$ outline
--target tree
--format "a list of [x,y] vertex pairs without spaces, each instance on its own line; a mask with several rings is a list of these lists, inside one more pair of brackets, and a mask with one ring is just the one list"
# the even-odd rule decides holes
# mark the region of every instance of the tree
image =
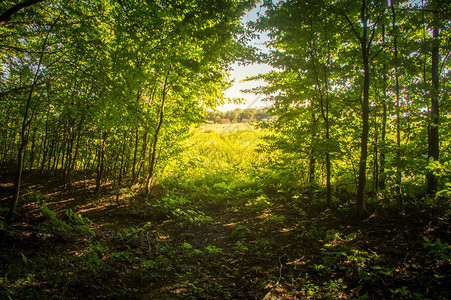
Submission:
[[[360,138],[361,150],[359,168],[357,202],[357,217],[365,215],[365,192],[368,149],[370,85],[370,62],[371,48],[376,32],[377,24],[380,19],[382,7],[381,3],[369,3],[362,1],[360,7],[351,1],[304,3],[297,1],[287,1],[277,6],[268,4],[267,19],[263,18],[260,27],[271,30],[271,36],[275,39],[272,43],[275,47],[284,49],[284,52],[276,50],[274,56],[269,61],[273,66],[286,69],[284,80],[265,89],[268,94],[272,92],[274,88],[287,90],[287,97],[280,98],[283,102],[276,100],[277,106],[283,106],[284,110],[289,111],[295,102],[298,107],[304,107],[309,109],[311,138],[310,143],[310,181],[313,177],[315,161],[315,151],[317,124],[317,113],[322,117],[325,129],[325,154],[326,168],[327,202],[330,203],[331,194],[330,181],[330,131],[329,108],[333,76],[331,72],[331,65],[335,63],[347,66],[355,62],[339,61],[338,56],[332,59],[331,42],[337,49],[340,42],[354,44],[349,38],[356,40],[359,44],[363,74],[362,95],[360,100],[362,129]],[[349,71],[353,68],[349,66],[346,84],[358,79],[352,78]],[[338,34],[339,30],[345,30],[350,29],[349,35]],[[274,73],[263,77],[267,80],[275,78]],[[332,25],[338,21],[340,28]],[[297,26],[299,16],[301,21]],[[315,19],[314,16],[323,16]],[[292,69],[293,75],[289,75]],[[341,50],[347,51],[345,47]],[[295,72],[299,74],[294,76]]]
[[[356,209],[355,213],[357,218],[361,218],[366,215],[366,201],[365,197],[366,177],[366,171],[368,155],[369,112],[370,88],[370,61],[372,44],[375,36],[378,24],[382,16],[384,7],[381,1],[370,1],[362,0],[360,10],[359,27],[355,24],[350,16],[345,13],[343,9],[339,9],[339,14],[341,14],[350,27],[353,33],[360,43],[361,57],[361,61],[363,69],[363,85],[362,98],[360,98],[362,127],[361,135],[360,158],[358,176],[358,183]],[[344,1],[344,5],[350,5],[351,3]],[[371,3],[375,7],[370,7]]]
[[[14,161],[13,154],[18,157],[18,170],[22,170],[25,162],[32,167],[37,159],[41,162],[40,170],[54,172],[55,178],[70,187],[73,175],[79,169],[96,170],[96,184],[95,193],[99,193],[103,178],[112,178],[119,198],[124,176],[131,172],[136,179],[144,169],[151,178],[157,169],[159,160],[174,154],[175,145],[186,136],[189,127],[202,122],[208,109],[216,106],[227,83],[226,69],[228,64],[244,47],[238,40],[243,31],[239,20],[244,11],[253,5],[254,1],[170,1],[144,4],[140,1],[96,1],[71,3],[54,0],[38,6],[39,1],[9,2],[0,4],[3,21],[13,17],[20,21],[0,27],[1,93],[7,95],[9,102],[0,102],[0,110],[20,112],[22,127],[16,117],[0,116],[1,120],[11,125],[1,132],[2,159]],[[16,191],[8,219],[13,216],[19,198],[20,176]],[[8,145],[20,131],[20,143],[16,152]],[[31,149],[27,146],[29,132],[33,133]],[[10,67],[10,72],[3,72],[3,67]],[[133,140],[129,132],[135,132]]]
[[[430,3],[433,10],[433,16],[430,24],[430,28],[432,32],[431,55],[431,87],[430,96],[431,98],[429,116],[430,114],[430,122],[428,138],[428,160],[432,160],[439,161],[439,117],[440,113],[439,102],[440,93],[439,89],[440,83],[440,73],[439,69],[440,59],[440,39],[439,27],[440,21],[439,10],[442,3],[437,0],[431,0]],[[430,195],[437,191],[437,177],[430,171],[427,176],[427,191]]]

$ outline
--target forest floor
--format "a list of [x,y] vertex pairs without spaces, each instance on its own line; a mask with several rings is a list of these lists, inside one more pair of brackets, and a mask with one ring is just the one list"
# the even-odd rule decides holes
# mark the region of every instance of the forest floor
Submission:
[[[231,196],[223,203],[190,199],[187,191],[167,190],[155,185],[149,199],[139,196],[116,200],[114,193],[105,184],[101,197],[93,197],[93,180],[80,180],[70,187],[56,186],[52,178],[35,173],[25,175],[23,200],[19,215],[1,249],[0,299],[44,299],[48,298],[77,299],[101,298],[152,299],[386,299],[392,298],[450,299],[450,246],[444,242],[450,238],[450,215],[435,201],[411,203],[404,211],[379,204],[368,207],[372,215],[361,221],[353,221],[350,205],[340,205],[332,210],[325,209],[324,203],[312,200],[321,196],[312,191],[299,192],[296,196],[269,190],[256,197],[244,192]],[[4,214],[11,191],[11,177],[3,171],[1,178],[0,208]]]

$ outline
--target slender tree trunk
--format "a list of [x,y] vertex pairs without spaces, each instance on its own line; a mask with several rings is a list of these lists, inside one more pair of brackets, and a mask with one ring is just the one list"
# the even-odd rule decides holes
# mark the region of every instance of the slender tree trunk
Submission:
[[35,151],[36,143],[35,145],[36,139],[36,135],[37,129],[35,128],[34,127],[33,131],[31,147],[29,162],[29,170],[32,170],[33,168],[35,157]]
[[[69,141],[66,139],[64,133],[62,136],[63,140],[62,140],[58,155],[57,166],[56,171],[55,169],[57,181],[61,183],[63,180],[63,174],[66,155],[66,152]],[[61,156],[61,162],[59,159]]]
[[69,119],[68,137],[68,141],[65,152],[65,155],[62,156],[66,158],[65,159],[62,168],[63,183],[65,184],[69,183],[69,179],[70,175],[69,175],[71,163],[72,163],[72,155],[75,135],[74,134],[74,121],[72,118],[70,121]]
[[[321,115],[323,119],[325,124],[326,134],[325,133],[326,145],[325,159],[326,165],[326,202],[328,207],[332,206],[331,205],[331,167],[329,147],[330,134],[329,111],[329,89],[328,66],[331,62],[331,50],[328,44],[327,53],[327,62],[322,64],[324,76],[324,89],[320,81],[320,77],[317,66],[318,62],[313,53],[313,51],[310,52],[310,56],[312,61],[312,64],[316,79],[316,86],[315,88],[319,95]],[[312,38],[314,40],[314,34],[313,22],[310,22],[310,26]],[[313,126],[315,122],[315,118],[313,110],[313,101],[312,104],[312,119]],[[328,33],[327,28],[323,27],[323,29],[327,40]],[[310,47],[314,49],[314,46]],[[313,143],[313,137],[312,140]]]
[[47,111],[47,116],[45,126],[45,131],[43,145],[43,150],[41,166],[41,173],[43,173],[46,161],[46,159],[48,151],[47,147],[48,139],[48,124],[50,109],[50,104]]
[[77,159],[79,151],[80,144],[81,132],[77,130],[76,137],[77,135],[75,147],[74,154],[72,158],[72,161],[69,168],[69,172],[72,173],[76,168],[77,163]]
[[401,154],[401,132],[400,117],[401,119],[400,110],[400,91],[399,87],[398,64],[398,54],[396,24],[396,14],[393,1],[391,1],[392,18],[393,38],[393,46],[395,61],[394,71],[395,81],[396,110],[396,143],[397,147],[396,154],[396,188],[399,200],[401,207],[403,207],[402,186],[402,176],[401,169],[402,165]]
[[148,134],[147,131],[145,131],[143,137],[143,141],[141,155],[141,163],[139,164],[139,168],[137,172],[136,178],[139,179],[141,171],[144,167],[145,170],[145,166],[147,151],[147,138]]
[[[331,205],[331,195],[332,191],[331,184],[331,166],[329,146],[330,136],[329,110],[329,99],[328,80],[327,69],[328,68],[324,67],[325,79],[325,113],[323,117],[324,119],[326,130],[326,143],[327,141],[326,150],[326,155],[325,153],[326,159],[326,202],[328,207],[332,206]],[[329,53],[330,55],[330,48]]]
[[309,177],[308,182],[310,183],[314,183],[315,181],[315,171],[316,163],[315,154],[314,143],[316,136],[316,119],[314,111],[313,100],[311,102],[312,115],[311,116],[311,144],[310,156],[309,167]]
[[47,152],[47,157],[45,161],[43,157],[42,165],[42,169],[44,172],[44,169],[48,171],[52,170],[51,169],[52,154],[54,153],[54,147],[55,142],[49,132],[49,137],[47,142],[50,143],[49,149]]
[[99,194],[100,190],[102,177],[104,169],[104,157],[105,145],[106,133],[102,133],[101,136],[101,140],[99,144],[98,156],[98,160],[96,181],[96,185],[94,193],[97,196]]
[[91,171],[92,169],[91,160],[93,164],[95,162],[97,157],[96,156],[97,152],[95,152],[94,157],[94,159],[91,159],[93,155],[93,154],[90,141],[88,140],[90,139],[86,139],[86,147],[85,145],[86,151],[86,155],[84,161],[84,170]]
[[[439,158],[439,84],[439,64],[440,60],[439,53],[439,34],[437,13],[434,13],[433,37],[432,46],[432,63],[431,70],[432,80],[431,103],[429,112],[431,125],[430,126],[428,142],[429,142],[428,149],[428,159],[438,160]],[[427,176],[427,194],[434,194],[437,190],[437,179],[433,172],[429,172]],[[436,0],[433,1],[435,4]]]
[[75,169],[76,169],[78,155],[79,151],[82,126],[84,118],[82,118],[79,123],[77,128],[76,135],[76,140],[75,151],[71,161],[70,164],[68,172],[69,172],[68,179],[70,184],[72,180],[72,174],[73,174]]
[[369,58],[369,46],[367,43],[368,20],[366,16],[366,1],[363,1],[362,7],[361,18],[363,29],[363,35],[360,40],[361,44],[362,59],[364,72],[363,94],[363,98],[361,102],[362,118],[361,148],[359,167],[359,172],[357,194],[356,213],[355,211],[356,218],[362,218],[367,214],[366,207],[365,189],[366,185],[366,171],[368,152],[369,115],[369,95],[370,81]]
[[8,131],[9,126],[9,122],[10,116],[12,114],[6,113],[5,116],[4,126],[2,131],[4,138],[1,140],[3,141],[1,157],[0,158],[2,162],[6,162],[7,161],[8,145],[8,141],[9,133],[8,135],[9,129]]
[[[385,180],[386,176],[385,169],[386,159],[385,155],[386,149],[386,135],[387,113],[387,93],[386,89],[387,85],[386,66],[383,63],[383,92],[382,113],[381,136],[381,144],[382,146],[380,150],[380,159],[379,176],[379,180],[378,184],[381,191],[385,190],[386,188]],[[382,35],[383,43],[385,43],[385,25],[382,25]]]
[[147,178],[146,187],[146,197],[148,197],[150,193],[150,183],[153,176],[155,162],[156,156],[156,150],[158,141],[159,133],[161,129],[164,119],[164,108],[167,94],[168,90],[167,86],[168,82],[169,72],[168,70],[163,87],[162,96],[162,100],[159,113],[159,119],[157,127],[155,131],[153,144],[152,147],[151,159],[149,169],[149,173]]
[[312,148],[310,152],[309,170],[309,178],[308,182],[310,183],[314,183],[315,181],[315,169],[316,161],[314,157],[314,149]]
[[124,164],[125,151],[127,142],[127,130],[124,131],[123,144],[121,156],[121,161],[118,180],[118,185],[116,197],[116,203],[118,203],[121,189],[122,180],[122,176]]
[[51,166],[51,170],[54,171],[55,171],[58,166],[59,156],[59,148],[61,143],[58,140],[59,137],[58,134],[55,134],[53,141],[54,145],[52,155],[49,157],[53,157],[53,162]]
[[31,104],[32,97],[37,83],[39,79],[43,58],[47,43],[50,32],[54,24],[49,28],[42,45],[39,59],[38,64],[33,80],[26,102],[25,108],[25,112],[23,117],[22,126],[20,134],[20,141],[17,155],[18,159],[16,175],[14,183],[14,193],[10,203],[10,206],[8,214],[6,218],[6,221],[9,225],[13,220],[17,205],[19,200],[23,166],[24,162],[24,152],[27,145],[28,139],[27,131],[30,125],[32,120],[29,116]]
[[373,193],[376,195],[378,191],[379,173],[378,149],[378,133],[379,135],[378,129],[377,114],[378,110],[376,108],[374,111],[374,153],[373,158],[374,156],[373,167]]
[[[385,153],[386,149],[386,135],[387,113],[387,106],[385,102],[384,102],[383,106],[382,119],[381,138],[381,142],[382,146],[380,150],[380,164],[379,171],[380,169],[379,182],[379,187],[382,191],[386,189],[386,182],[385,184],[386,174],[385,168],[386,162],[386,157]],[[384,93],[385,95],[385,90]]]
[[359,165],[358,191],[357,196],[356,213],[356,217],[359,218],[363,217],[366,213],[366,201],[365,197],[366,175],[366,170],[368,151],[368,144],[369,122],[369,86],[368,59],[366,56],[364,59],[364,88],[362,104],[362,123],[361,146],[361,151]]
[[138,150],[139,134],[139,129],[137,128],[135,132],[135,143],[133,159],[132,170],[132,181],[135,182],[136,180],[136,172],[135,174],[136,163]]

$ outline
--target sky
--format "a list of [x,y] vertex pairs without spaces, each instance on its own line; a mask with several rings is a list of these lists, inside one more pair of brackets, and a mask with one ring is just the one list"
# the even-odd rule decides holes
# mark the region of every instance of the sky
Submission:
[[[266,83],[262,80],[256,81],[241,82],[247,77],[254,76],[260,73],[267,73],[273,69],[268,64],[253,64],[245,66],[241,66],[236,63],[231,65],[232,70],[230,73],[230,80],[234,80],[233,84],[229,89],[224,92],[225,98],[244,98],[246,102],[238,105],[232,103],[223,105],[217,108],[219,111],[228,111],[237,108],[245,109],[246,108],[260,108],[269,106],[270,103],[262,101],[265,95],[257,95],[250,93],[242,93],[241,90],[245,89],[249,89],[263,85]],[[249,21],[254,21],[258,18],[258,13],[263,13],[263,9],[258,6],[244,15],[242,19],[243,24]],[[253,45],[263,50],[267,48],[261,44],[269,39],[265,34],[260,35],[260,40],[256,40]]]

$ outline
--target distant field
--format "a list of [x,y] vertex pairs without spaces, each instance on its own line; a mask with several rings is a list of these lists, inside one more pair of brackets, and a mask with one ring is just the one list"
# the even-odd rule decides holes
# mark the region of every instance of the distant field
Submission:
[[237,124],[206,124],[201,127],[201,131],[203,132],[207,131],[224,132],[233,132],[247,130],[254,130],[253,126],[247,123],[241,123]]

